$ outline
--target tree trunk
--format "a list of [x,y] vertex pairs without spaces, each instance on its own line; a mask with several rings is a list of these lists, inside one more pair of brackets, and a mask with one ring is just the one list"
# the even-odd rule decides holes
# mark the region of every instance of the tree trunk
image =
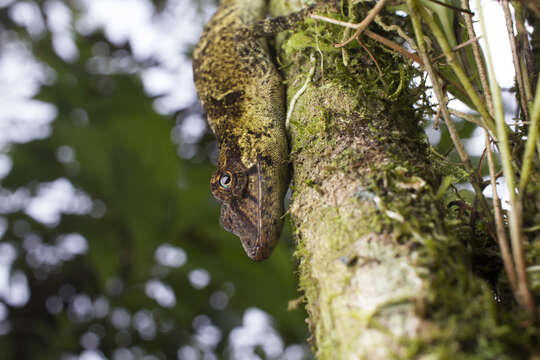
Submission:
[[[296,256],[299,262],[300,287],[304,292],[312,343],[318,359],[449,358],[527,358],[533,354],[540,355],[538,332],[520,322],[524,318],[503,295],[494,291],[502,267],[498,256],[489,256],[495,245],[461,201],[449,202],[453,195],[448,184],[464,174],[434,155],[424,134],[422,121],[427,109],[417,103],[426,88],[412,84],[412,79],[420,73],[401,57],[364,38],[362,47],[356,41],[344,51],[331,46],[348,38],[340,26],[310,21],[292,33],[278,36],[279,56],[287,86],[287,105],[297,96],[290,121],[290,144],[293,169],[293,195],[290,212],[297,240]],[[275,16],[299,9],[301,5],[283,1],[274,1],[271,10]],[[373,4],[357,6],[361,17]],[[304,92],[298,91],[307,83]]]

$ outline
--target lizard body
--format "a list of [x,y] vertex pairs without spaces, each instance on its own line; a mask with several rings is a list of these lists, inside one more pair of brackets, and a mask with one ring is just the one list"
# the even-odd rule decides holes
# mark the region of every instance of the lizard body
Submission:
[[251,259],[259,261],[268,257],[278,241],[282,229],[283,200],[288,184],[288,148],[284,125],[285,117],[284,94],[280,76],[271,58],[265,38],[256,34],[254,24],[266,16],[266,0],[222,0],[216,12],[206,26],[193,54],[194,81],[201,101],[207,115],[208,122],[217,139],[219,155],[217,169],[211,180],[212,195],[221,203],[221,223],[226,230],[238,236],[247,254]]

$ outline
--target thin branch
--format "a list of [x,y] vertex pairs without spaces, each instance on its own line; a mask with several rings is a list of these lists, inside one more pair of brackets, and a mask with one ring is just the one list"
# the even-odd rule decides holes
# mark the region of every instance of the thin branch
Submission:
[[438,0],[428,0],[444,7],[445,7],[461,12],[469,14],[473,16],[474,16],[474,13],[467,8],[460,8],[456,6],[451,5]]
[[357,41],[360,45],[368,54],[376,66],[382,81],[384,82],[382,68],[381,70],[380,66],[375,57],[369,49],[358,39],[357,40]]
[[[412,60],[416,62],[421,66],[425,68],[424,66],[424,62],[421,57],[416,54],[409,52],[398,44],[388,39],[369,30],[365,30],[364,33],[367,36],[377,41],[395,51]],[[435,73],[447,83],[451,85],[458,91],[467,97],[467,93],[464,88],[457,83],[451,79],[449,79],[443,74],[435,68],[434,69]]]
[[375,33],[369,30],[365,30],[364,33],[367,36],[377,41],[391,49],[408,58],[419,64],[422,68],[424,64],[421,57],[416,54],[410,52],[405,49],[398,44]]
[[[488,107],[489,112],[492,117],[494,112],[492,99],[489,87],[487,78],[486,71],[478,42],[473,42],[472,47],[476,65],[479,72],[481,85],[483,90],[483,94]],[[471,15],[464,15],[467,31],[470,38],[477,38],[473,25]],[[462,0],[462,6],[467,9],[469,9],[469,0]]]
[[439,128],[439,123],[441,111],[441,107],[439,106],[438,106],[436,114],[434,119],[433,128],[436,130],[440,129]]
[[480,185],[481,180],[476,174],[473,168],[469,157],[463,146],[460,137],[450,116],[445,100],[444,93],[427,54],[424,42],[424,36],[420,20],[417,13],[418,5],[415,0],[407,0],[408,7],[417,41],[417,45],[420,53],[425,64],[425,68],[431,80],[433,89],[439,104],[443,118],[444,119],[451,138],[463,164],[471,179],[471,183],[478,197],[482,211],[486,214],[486,218],[488,222],[488,226],[493,230],[493,225],[491,219],[491,213],[486,200],[482,193],[482,189]]
[[[424,65],[422,59],[417,55],[408,51],[404,48],[398,44],[375,33],[369,30],[364,30],[364,34],[388,47],[406,57],[416,62],[422,66]],[[347,28],[356,29],[360,27],[361,23],[359,24],[346,22],[320,15],[315,14],[311,14],[310,17],[314,19],[320,20]],[[354,39],[355,35],[354,35],[346,41],[348,42],[352,39]],[[335,44],[334,47],[340,47],[340,44]],[[360,33],[357,35],[356,36],[360,36]]]
[[[439,79],[436,75],[425,49],[424,37],[419,17],[416,11],[417,8],[415,0],[407,0],[407,2],[412,21],[414,31],[416,36],[418,48],[423,60],[425,68],[431,80],[433,88],[441,110],[441,113],[446,124],[452,140],[460,158],[472,180],[471,182],[477,194],[482,194],[482,190],[479,185],[479,182],[471,164],[470,158],[465,150],[458,133],[452,120],[451,119],[449,111],[446,105],[445,97],[442,88],[439,83]],[[485,199],[482,197],[484,201],[480,201],[484,210],[489,212]]]
[[449,109],[449,112],[453,115],[457,116],[465,120],[475,124],[481,127],[483,127],[483,123],[479,117],[474,115],[465,113],[454,109]]
[[478,178],[482,178],[482,167],[483,167],[486,156],[487,150],[485,147],[480,157],[479,162],[477,168],[477,174]]
[[[406,57],[417,63],[424,68],[424,63],[421,57],[414,53],[408,51],[398,44],[390,40],[371,31],[366,29],[363,33],[367,36]],[[348,28],[352,28],[354,29],[358,28],[359,24],[351,23],[343,21],[338,20],[320,15],[313,14],[309,17]],[[467,92],[458,84],[452,80],[447,78],[441,73],[438,70],[434,69],[437,75],[464,95],[467,96]],[[414,47],[414,43],[409,38],[408,42]],[[337,44],[333,46],[337,47]]]
[[[531,318],[534,318],[535,312],[535,307],[534,300],[530,291],[527,278],[525,259],[523,249],[523,243],[521,230],[522,212],[522,206],[521,199],[516,195],[515,180],[512,164],[512,158],[509,141],[507,133],[507,127],[504,121],[504,112],[500,90],[499,86],[496,79],[490,51],[489,43],[484,39],[490,86],[491,87],[494,103],[494,112],[501,156],[501,160],[504,176],[509,193],[511,208],[509,212],[509,217],[510,235],[512,246],[512,250],[517,272],[519,301],[527,310]],[[486,29],[480,0],[476,0],[481,25],[483,33],[486,33]]]
[[388,0],[380,0],[369,12],[367,16],[362,21],[358,26],[356,32],[347,40],[339,44],[335,45],[335,47],[340,47],[344,46],[359,36],[367,27],[373,20],[378,13],[383,9],[385,5]]
[[359,24],[351,23],[343,21],[338,20],[324,16],[316,14],[310,14],[309,17],[327,22],[349,28],[356,29],[359,27]]
[[[492,202],[494,211],[494,215],[496,227],[496,235],[506,273],[508,277],[511,288],[517,301],[519,301],[519,297],[516,271],[508,243],[508,239],[505,228],[500,202],[496,185],[498,175],[495,170],[495,165],[489,133],[485,130],[485,140],[491,186],[492,188]],[[487,79],[486,71],[478,42],[475,41],[472,46],[475,61],[479,74],[484,96],[491,116],[493,116],[494,112],[493,103]],[[464,16],[469,38],[477,38],[474,29],[471,16],[466,14]],[[469,0],[462,0],[462,7],[469,9]]]
[[495,133],[496,129],[492,119],[480,98],[471,83],[468,77],[458,63],[445,36],[430,14],[420,5],[417,9],[437,40],[446,57],[448,63],[466,90],[470,100],[474,105],[476,109],[481,115],[484,122],[484,126],[493,133]]
[[503,8],[508,35],[511,47],[511,50],[515,73],[515,76],[517,81],[521,106],[523,113],[525,117],[526,121],[529,121],[529,116],[528,107],[526,101],[526,96],[524,86],[523,75],[515,38],[513,31],[513,23],[509,7],[509,3],[508,0],[502,0],[501,4]]
[[508,243],[508,240],[504,224],[501,206],[496,186],[496,178],[495,167],[489,134],[486,130],[485,133],[485,144],[487,153],[491,187],[492,189],[492,200],[494,211],[498,244],[500,249],[504,265],[511,288],[517,301],[519,302],[519,297],[516,272],[514,264]]
[[[535,72],[534,57],[529,38],[529,34],[526,28],[524,16],[525,11],[522,3],[513,1],[512,6],[514,10],[514,24],[516,28],[516,40],[519,45],[518,50],[521,66],[523,70],[522,72],[524,83],[525,92],[527,104],[530,108],[533,100],[533,94],[532,83],[536,80],[537,76]],[[536,16],[540,16],[538,12]]]
[[[476,42],[481,38],[481,36],[477,36],[477,37],[472,38],[458,45],[451,50],[454,52],[455,52],[460,49]],[[442,54],[433,59],[433,61],[436,61],[442,58],[446,55]]]
[[519,187],[520,195],[523,196],[528,182],[535,151],[535,145],[537,141],[539,128],[538,124],[540,121],[540,77],[539,77],[536,88],[536,92],[533,104],[531,108],[531,121],[525,146],[525,152],[523,158],[523,162]]

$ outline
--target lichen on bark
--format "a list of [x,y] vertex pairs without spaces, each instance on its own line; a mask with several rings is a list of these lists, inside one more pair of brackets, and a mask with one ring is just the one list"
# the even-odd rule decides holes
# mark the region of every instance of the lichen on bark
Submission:
[[[305,295],[313,346],[318,359],[459,358],[523,358],[537,353],[534,344],[539,334],[519,326],[519,315],[510,316],[510,307],[496,301],[497,296],[490,280],[496,279],[501,267],[496,256],[487,256],[479,261],[474,257],[489,251],[494,245],[480,226],[471,226],[469,220],[447,202],[448,194],[444,179],[446,164],[432,154],[423,129],[423,119],[430,107],[418,103],[426,87],[414,83],[413,78],[421,78],[421,73],[406,60],[370,40],[362,39],[363,45],[356,42],[343,51],[331,45],[343,40],[343,27],[308,20],[293,32],[277,36],[277,51],[287,89],[288,105],[303,85],[312,66],[316,67],[315,74],[296,103],[290,122],[290,158],[293,168],[293,195],[290,212],[297,240],[296,256],[299,263],[300,286]],[[300,2],[272,1],[273,16],[300,9]],[[366,2],[354,6],[356,14],[331,14],[335,19],[360,18],[373,4]],[[476,265],[484,261],[495,265],[485,268]]]

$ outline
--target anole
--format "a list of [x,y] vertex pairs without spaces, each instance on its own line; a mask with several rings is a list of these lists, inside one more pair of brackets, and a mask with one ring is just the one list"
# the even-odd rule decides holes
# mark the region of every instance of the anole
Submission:
[[208,122],[217,139],[218,147],[218,160],[217,169],[210,181],[212,194],[221,204],[221,223],[226,230],[238,236],[246,253],[251,259],[259,261],[268,257],[277,243],[282,229],[283,201],[289,179],[287,138],[285,131],[285,100],[281,78],[273,62],[264,37],[290,28],[308,14],[314,7],[286,16],[266,19],[266,0],[222,0],[216,12],[206,26],[193,54],[193,64],[194,78],[199,97],[206,112]]

